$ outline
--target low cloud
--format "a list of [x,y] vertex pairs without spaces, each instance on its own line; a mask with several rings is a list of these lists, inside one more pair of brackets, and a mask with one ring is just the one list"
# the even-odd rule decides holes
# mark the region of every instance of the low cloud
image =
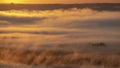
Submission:
[[[113,37],[119,36],[120,23],[120,12],[100,11],[102,12],[92,10],[90,9],[77,9],[73,8],[75,9],[63,10],[55,10],[33,11],[27,11],[23,10],[19,11],[14,10],[10,11],[0,11],[0,26],[2,26],[4,27],[0,27],[0,33],[4,34],[5,33],[18,33],[42,35],[66,35],[66,36],[71,38],[71,36],[76,37],[87,37],[88,39],[88,36],[93,37],[98,37],[102,36],[104,39],[103,34],[105,37],[109,34],[112,34],[108,36],[111,37],[115,36]],[[10,25],[13,27],[10,27],[8,26]],[[6,27],[3,26],[9,25]],[[8,29],[6,28],[9,27],[9,28]],[[81,32],[82,31],[84,32]],[[114,36],[111,36],[112,35]]]
[[30,24],[35,22],[36,21],[45,19],[46,18],[34,17],[26,17],[12,16],[8,16],[0,15],[0,20],[2,24],[4,23],[5,25],[5,21],[8,22],[10,23],[8,24]]
[[45,27],[55,27],[72,28],[94,28],[92,27],[97,28],[104,28],[115,27],[115,28],[120,26],[120,24],[117,22],[120,22],[120,12],[116,12],[102,11],[101,12],[92,10],[90,9],[79,9],[73,8],[75,9],[63,10],[49,10],[39,11],[41,10],[37,11],[27,11],[23,10],[19,11],[18,10],[6,11],[0,11],[0,23],[1,25],[12,24],[12,25],[17,24],[19,25],[22,24],[24,25],[29,24]]

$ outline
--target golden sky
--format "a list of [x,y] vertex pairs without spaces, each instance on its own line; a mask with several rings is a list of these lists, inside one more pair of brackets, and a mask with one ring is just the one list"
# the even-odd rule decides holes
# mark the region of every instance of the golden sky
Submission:
[[95,2],[100,3],[107,3],[105,2],[110,3],[120,3],[120,0],[0,0],[0,3],[36,3],[40,4],[49,3],[66,3],[64,4],[68,3],[66,4],[73,3],[97,3]]

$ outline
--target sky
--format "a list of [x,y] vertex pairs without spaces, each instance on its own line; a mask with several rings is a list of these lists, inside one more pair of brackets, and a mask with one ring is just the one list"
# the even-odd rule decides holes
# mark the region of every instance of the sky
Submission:
[[120,3],[120,0],[0,0],[0,3],[27,3],[40,4],[48,4],[51,3],[49,4],[54,3],[62,3],[66,4],[77,3]]

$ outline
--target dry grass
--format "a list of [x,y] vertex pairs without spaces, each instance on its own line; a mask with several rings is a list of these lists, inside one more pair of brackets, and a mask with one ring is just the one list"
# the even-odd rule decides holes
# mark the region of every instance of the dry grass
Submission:
[[95,65],[109,67],[119,67],[120,65],[120,54],[111,54],[95,53],[88,53],[74,52],[62,51],[46,50],[42,51],[41,49],[40,51],[34,50],[23,50],[8,48],[1,47],[0,50],[0,60],[3,60],[11,63],[14,62],[12,63],[17,63],[29,65],[36,65],[40,66],[38,65],[42,66],[40,65],[53,66],[78,66],[91,65]]

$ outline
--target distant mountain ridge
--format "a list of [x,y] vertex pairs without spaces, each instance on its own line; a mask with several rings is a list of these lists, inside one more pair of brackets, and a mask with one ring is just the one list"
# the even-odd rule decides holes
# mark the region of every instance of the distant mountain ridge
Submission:
[[16,10],[20,10],[24,9],[29,10],[48,10],[63,9],[78,8],[78,9],[89,8],[95,10],[102,11],[106,10],[107,11],[120,11],[120,3],[95,3],[91,4],[93,3],[79,4],[15,4],[11,3],[13,4],[0,4],[1,8],[0,6],[0,11],[10,10],[14,10],[12,9]]

